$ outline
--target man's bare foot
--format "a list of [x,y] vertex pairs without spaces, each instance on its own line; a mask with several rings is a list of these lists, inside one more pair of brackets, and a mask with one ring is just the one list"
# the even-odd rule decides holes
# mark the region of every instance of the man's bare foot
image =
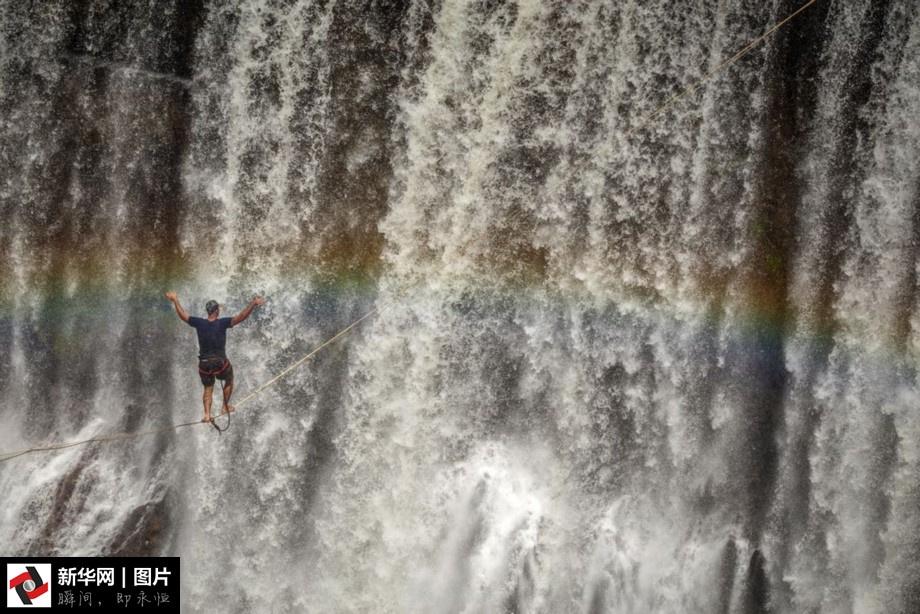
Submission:
[[212,417],[210,415],[206,415],[201,421],[203,423],[207,423],[212,421]]
[[222,407],[221,415],[223,415],[228,414],[236,410],[235,409],[232,405],[226,405]]

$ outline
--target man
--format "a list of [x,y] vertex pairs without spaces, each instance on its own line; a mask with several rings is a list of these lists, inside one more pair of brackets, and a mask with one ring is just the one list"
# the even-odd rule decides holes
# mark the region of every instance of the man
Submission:
[[256,306],[264,304],[265,300],[261,297],[257,296],[239,313],[233,317],[220,318],[220,306],[215,300],[209,300],[206,305],[207,318],[190,317],[181,305],[175,292],[168,292],[164,295],[172,303],[179,318],[196,329],[199,346],[199,362],[198,369],[201,381],[204,386],[203,400],[204,408],[204,417],[202,422],[212,422],[211,412],[213,389],[215,378],[223,381],[223,407],[221,415],[230,413],[233,409],[229,402],[233,391],[233,371],[231,363],[227,358],[225,349],[226,339],[226,330],[241,323],[249,317]]

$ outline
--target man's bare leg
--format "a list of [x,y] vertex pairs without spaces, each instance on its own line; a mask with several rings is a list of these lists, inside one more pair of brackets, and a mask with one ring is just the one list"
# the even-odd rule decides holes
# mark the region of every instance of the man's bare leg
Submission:
[[230,400],[233,390],[233,383],[231,382],[224,385],[223,390],[223,403],[222,414],[229,413],[233,411],[233,407],[229,404]]
[[203,394],[204,416],[203,422],[211,422],[211,411],[212,401],[213,385],[209,386],[205,386]]

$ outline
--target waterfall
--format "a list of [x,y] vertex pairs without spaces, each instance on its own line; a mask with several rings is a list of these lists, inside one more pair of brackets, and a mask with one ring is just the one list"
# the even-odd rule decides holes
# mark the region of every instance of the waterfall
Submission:
[[[726,61],[806,1],[458,0],[0,1],[0,348],[0,451],[161,427],[201,418],[195,337],[162,297],[172,289],[195,316],[212,297],[234,312],[256,293],[268,297],[267,306],[227,335],[239,399],[373,308],[375,315],[248,403],[221,437],[208,426],[22,456],[0,463],[0,543],[9,555],[180,555],[184,609],[191,612],[905,613],[920,609],[920,325],[920,5],[909,0],[818,0],[735,63]],[[671,97],[691,87],[683,98],[656,114]]]

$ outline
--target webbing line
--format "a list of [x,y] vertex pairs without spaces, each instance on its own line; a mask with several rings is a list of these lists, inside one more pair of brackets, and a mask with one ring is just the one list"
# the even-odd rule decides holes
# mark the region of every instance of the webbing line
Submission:
[[819,0],[809,0],[786,17],[769,28],[765,33],[751,41],[728,59],[722,62],[699,79],[672,96],[659,106],[639,119],[638,124],[626,132],[627,137],[644,127],[650,121],[678,102],[685,97],[695,92],[704,84],[712,79],[725,69],[737,62],[801,13]]
[[[181,423],[163,427],[141,431],[115,433],[107,435],[102,435],[78,441],[52,444],[33,447],[5,454],[0,457],[0,462],[4,462],[33,452],[59,450],[91,443],[123,440],[176,430],[195,425],[210,424],[206,422],[195,421]],[[345,335],[363,321],[376,312],[378,308],[374,308],[325,341],[314,349],[269,380],[256,388],[236,404],[236,411],[260,393],[287,375],[292,371],[309,360],[323,349]]]
[[[626,132],[627,137],[646,125],[652,120],[685,97],[697,91],[700,87],[726,68],[734,64],[812,5],[819,0],[808,0],[805,4],[773,26],[760,36],[754,39],[733,55],[687,87],[672,96],[654,110],[640,118],[637,125]],[[6,454],[0,457],[0,463],[33,452],[59,450],[95,442],[103,442],[135,438],[205,423],[197,421],[182,423],[144,431],[117,433],[73,442],[53,444],[30,448]],[[261,392],[307,361],[324,348],[346,334],[364,320],[377,311],[376,307],[362,317],[356,320],[274,377],[258,387],[236,404],[237,410]]]

